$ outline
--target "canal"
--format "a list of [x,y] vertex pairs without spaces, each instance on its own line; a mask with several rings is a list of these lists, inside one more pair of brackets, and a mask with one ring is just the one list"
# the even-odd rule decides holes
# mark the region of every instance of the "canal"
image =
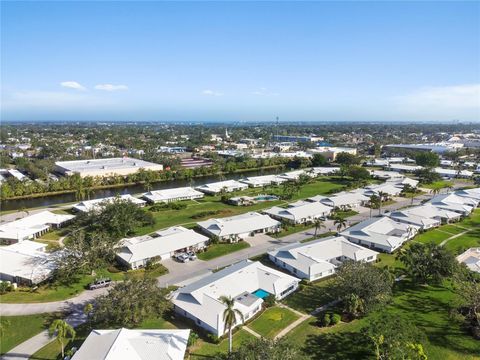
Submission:
[[[237,180],[249,176],[254,176],[274,174],[282,171],[280,168],[249,171],[239,173],[218,175],[212,175],[203,177],[195,178],[191,180],[176,180],[164,181],[151,184],[151,190],[157,190],[180,187],[191,186],[197,186],[217,181],[233,179]],[[61,205],[67,203],[76,202],[75,193],[67,193],[65,194],[58,194],[41,197],[30,198],[11,200],[5,200],[1,202],[1,211],[7,211]],[[92,191],[90,195],[90,199],[95,199],[125,194],[139,195],[147,191],[142,184],[104,189],[97,189]]]

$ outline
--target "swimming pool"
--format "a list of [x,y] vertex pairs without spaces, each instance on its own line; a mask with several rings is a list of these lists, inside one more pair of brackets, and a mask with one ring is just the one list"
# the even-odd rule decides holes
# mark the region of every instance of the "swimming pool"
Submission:
[[256,197],[255,196],[254,200],[259,201],[272,201],[280,199],[276,196],[270,195],[261,195]]
[[262,299],[263,299],[269,296],[270,294],[270,293],[262,289],[259,289],[252,293],[252,294]]

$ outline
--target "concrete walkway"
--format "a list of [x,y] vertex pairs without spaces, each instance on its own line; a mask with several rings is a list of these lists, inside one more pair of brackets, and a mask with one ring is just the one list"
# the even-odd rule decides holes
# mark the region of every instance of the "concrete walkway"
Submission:
[[250,328],[246,325],[245,325],[241,328],[244,330],[248,332],[257,338],[261,338],[262,336]]

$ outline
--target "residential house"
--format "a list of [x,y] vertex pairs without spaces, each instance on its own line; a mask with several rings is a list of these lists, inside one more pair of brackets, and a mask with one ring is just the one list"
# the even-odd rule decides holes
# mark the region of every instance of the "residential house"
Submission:
[[429,202],[431,204],[437,207],[447,210],[457,212],[466,216],[472,212],[474,208],[478,206],[478,201],[472,198],[461,196],[459,196],[454,193],[450,193],[448,194],[443,194],[434,196]]
[[180,188],[176,188],[160,190],[156,190],[148,192],[142,195],[144,199],[151,203],[155,203],[160,202],[166,203],[178,201],[199,199],[204,197],[204,193],[196,190],[191,187],[182,187]]
[[458,262],[465,264],[470,270],[475,272],[480,273],[480,248],[470,248],[461,254],[456,258]]
[[217,236],[222,241],[236,241],[244,239],[257,233],[267,233],[278,232],[281,227],[281,223],[273,219],[266,215],[260,214],[256,212],[249,212],[247,213],[224,218],[211,219],[197,223],[198,227],[206,234],[211,237]]
[[377,252],[355,244],[340,236],[333,236],[324,239],[320,239],[303,243],[295,243],[284,246],[268,253],[270,260],[278,266],[292,273],[294,276],[311,281],[317,280],[333,274],[338,266],[348,260],[354,261],[373,262],[377,259]]
[[123,264],[131,269],[136,269],[141,268],[147,265],[148,261],[158,261],[167,259],[173,256],[178,252],[189,251],[199,251],[206,247],[209,240],[206,236],[200,234],[191,229],[187,229],[181,226],[175,226],[161,231],[157,231],[154,236],[147,235],[123,239],[119,242],[120,248],[117,254],[117,259]]
[[[245,321],[247,321],[257,314],[262,308],[263,299],[269,295],[273,295],[278,300],[283,299],[298,288],[299,279],[266,266],[259,262],[253,262],[249,260],[244,260],[205,277],[184,287],[180,288],[173,293],[171,299],[174,305],[174,311],[178,314],[192,320],[196,325],[217,336],[222,336],[228,331],[223,320],[223,316],[226,306],[221,300],[222,296],[234,298],[234,308],[241,312]],[[240,325],[242,320],[238,319],[235,326]]]
[[363,246],[369,248],[384,252],[391,253],[398,249],[407,241],[415,236],[419,228],[416,226],[399,222],[385,216],[383,217],[373,218],[363,221],[344,230],[340,234],[352,242]]
[[64,225],[73,219],[76,216],[65,214],[58,214],[48,211],[42,211],[37,213],[36,213],[17,220],[0,225],[0,242],[10,244],[30,239],[31,240],[43,235],[53,228],[58,228]]
[[86,200],[76,204],[71,208],[75,211],[82,212],[101,211],[104,206],[115,201],[116,200],[124,202],[130,202],[140,207],[144,207],[146,203],[145,201],[132,196],[129,193],[124,195],[116,196],[90,200]]
[[332,212],[332,208],[323,204],[319,202],[307,202],[301,201],[286,208],[283,208],[275,206],[269,209],[262,211],[267,214],[273,218],[282,221],[292,224],[300,224],[313,222],[316,219],[321,218],[325,218]]
[[235,180],[228,180],[224,181],[206,184],[196,187],[196,189],[204,193],[212,195],[218,194],[222,192],[230,192],[248,189],[248,185]]
[[73,355],[72,360],[153,360],[182,360],[184,359],[190,333],[190,329],[130,329],[120,328],[122,329],[104,330],[92,330],[79,349]]

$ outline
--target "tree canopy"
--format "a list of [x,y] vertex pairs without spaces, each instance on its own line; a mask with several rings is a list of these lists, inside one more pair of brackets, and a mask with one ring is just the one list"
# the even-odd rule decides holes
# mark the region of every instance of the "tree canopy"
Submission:
[[456,260],[453,254],[443,247],[432,243],[411,243],[411,245],[400,253],[399,258],[400,261],[405,264],[407,271],[414,281],[424,283],[438,282],[445,278],[453,275],[457,266]]
[[95,302],[91,315],[91,321],[95,326],[108,327],[122,327],[131,328],[137,326],[146,319],[152,317],[160,317],[170,308],[171,304],[166,296],[169,290],[158,288],[156,279],[146,278],[141,279],[129,279],[123,282],[117,284],[105,295],[98,297]]
[[351,299],[353,294],[362,303],[361,309],[355,309],[361,314],[371,311],[379,305],[387,303],[391,299],[393,280],[388,270],[376,267],[369,263],[346,261],[339,268],[336,276],[333,281],[334,283],[332,288],[337,298],[341,299],[344,303],[346,313],[350,305],[348,299]]
[[431,152],[420,152],[415,155],[415,160],[417,165],[425,167],[432,168],[438,166],[440,163],[440,159],[438,154]]
[[220,354],[215,357],[216,360],[296,360],[300,360],[303,358],[298,348],[289,343],[285,340],[282,339],[278,340],[272,340],[264,338],[260,338],[247,342],[242,343],[238,348],[229,354]]

